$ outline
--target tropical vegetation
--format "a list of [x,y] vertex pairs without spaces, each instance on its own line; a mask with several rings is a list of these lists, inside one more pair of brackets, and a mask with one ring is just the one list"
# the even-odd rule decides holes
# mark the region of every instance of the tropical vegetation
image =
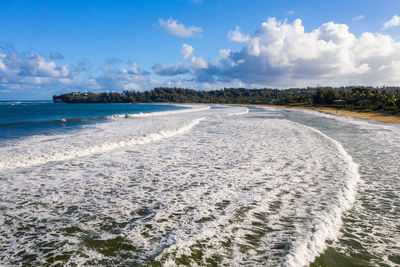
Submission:
[[232,104],[260,104],[283,105],[318,106],[329,106],[338,108],[357,109],[383,110],[388,111],[400,111],[400,88],[396,87],[384,87],[378,88],[353,86],[355,87],[341,87],[337,88],[331,87],[276,89],[259,89],[229,88],[207,91],[178,88],[157,87],[150,91],[125,91],[121,93],[114,92],[92,93],[85,93],[77,92],[64,94],[53,97],[54,102],[77,103],[182,103],[209,103]]

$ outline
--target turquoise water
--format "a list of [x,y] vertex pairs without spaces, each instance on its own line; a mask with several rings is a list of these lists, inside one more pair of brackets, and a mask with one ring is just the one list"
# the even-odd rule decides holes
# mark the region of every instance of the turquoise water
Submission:
[[49,134],[77,129],[87,124],[103,121],[113,115],[122,114],[133,114],[155,112],[183,109],[180,107],[169,105],[143,104],[77,104],[55,103],[48,101],[6,101],[0,102],[0,142],[9,139],[13,139],[36,134]]

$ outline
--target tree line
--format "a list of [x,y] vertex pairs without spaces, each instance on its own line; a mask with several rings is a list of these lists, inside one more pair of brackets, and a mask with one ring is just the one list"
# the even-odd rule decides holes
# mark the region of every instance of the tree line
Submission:
[[53,97],[54,102],[77,103],[187,103],[208,103],[231,104],[261,104],[284,105],[319,106],[330,106],[340,108],[381,110],[400,111],[400,87],[379,87],[381,88],[353,86],[355,87],[327,87],[307,88],[275,89],[257,89],[235,88],[227,88],[219,90],[205,91],[181,88],[177,88],[159,87],[152,90],[143,92],[137,91],[124,91],[121,93],[114,92],[92,93],[85,93],[77,92],[64,94]]

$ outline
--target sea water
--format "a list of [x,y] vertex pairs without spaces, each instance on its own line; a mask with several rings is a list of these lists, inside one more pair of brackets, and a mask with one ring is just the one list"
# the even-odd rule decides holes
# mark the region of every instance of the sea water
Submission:
[[37,132],[17,138],[4,138],[0,150],[0,262],[4,265],[114,265],[121,266],[132,265],[173,266],[177,265],[280,266],[392,266],[400,264],[400,207],[399,192],[400,126],[384,124],[306,111],[251,107],[203,105],[191,105],[184,109],[160,110],[135,115],[126,111],[100,115],[102,120],[82,124],[68,131]]
[[100,122],[113,116],[117,116],[162,111],[169,111],[183,108],[178,106],[168,105],[140,104],[105,104],[101,103],[95,104],[77,104],[55,103],[51,101],[0,101],[0,141],[12,139],[38,134],[52,134],[56,132],[63,132],[76,129],[91,123]]

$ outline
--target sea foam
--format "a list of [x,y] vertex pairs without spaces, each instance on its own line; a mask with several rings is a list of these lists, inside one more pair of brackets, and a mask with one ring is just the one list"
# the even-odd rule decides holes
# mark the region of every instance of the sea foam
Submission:
[[61,151],[48,151],[46,153],[35,155],[30,155],[26,157],[22,156],[16,157],[8,157],[0,159],[0,171],[9,169],[22,168],[57,161],[63,161],[78,157],[82,157],[94,154],[103,153],[115,149],[138,145],[141,145],[157,141],[177,135],[188,131],[205,119],[206,118],[198,118],[193,120],[188,124],[176,129],[170,130],[161,130],[155,133],[150,133],[143,136],[134,136],[125,140],[111,141],[86,147],[71,147],[67,150]]
[[301,240],[294,243],[290,250],[290,252],[284,260],[288,266],[304,266],[312,262],[326,247],[326,240],[336,240],[340,233],[339,231],[342,226],[342,217],[343,213],[351,208],[357,193],[357,185],[360,180],[360,175],[358,169],[358,165],[353,161],[352,157],[348,154],[340,143],[315,128],[301,125],[304,127],[314,132],[333,144],[341,154],[347,170],[346,177],[343,177],[341,181],[341,187],[337,194],[337,199],[328,204],[330,208],[317,217],[313,219],[313,227],[309,233]]
[[[60,264],[125,265],[153,264],[160,265],[176,265],[183,262],[190,265],[249,265],[254,266],[277,265],[298,266],[310,264],[326,248],[328,240],[334,241],[341,237],[340,228],[343,224],[342,215],[352,207],[360,177],[357,165],[347,151],[349,144],[344,144],[325,130],[321,131],[281,118],[288,115],[279,110],[266,112],[262,109],[237,107],[212,108],[203,111],[115,120],[93,126],[68,135],[48,137],[43,136],[24,141],[34,148],[41,147],[40,151],[56,151],[57,144],[64,141],[75,150],[86,151],[83,145],[87,140],[96,151],[53,163],[45,162],[26,169],[11,168],[0,173],[2,183],[0,187],[3,203],[1,207],[0,222],[1,260],[7,264],[20,264],[26,255],[40,255],[31,259],[30,264],[45,264],[58,258]],[[27,147],[18,145],[8,148],[9,154],[21,156]],[[156,135],[140,146],[131,144],[131,137],[138,141],[152,134]],[[118,149],[96,147],[105,141]],[[50,143],[47,150],[42,148]]]

